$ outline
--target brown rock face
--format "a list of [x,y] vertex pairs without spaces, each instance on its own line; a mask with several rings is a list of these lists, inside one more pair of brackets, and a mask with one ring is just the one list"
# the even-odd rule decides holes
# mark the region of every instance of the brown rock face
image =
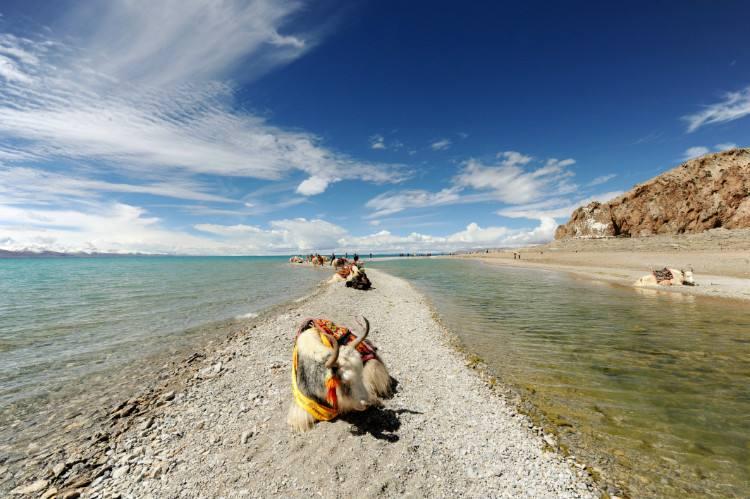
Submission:
[[555,234],[555,239],[570,237],[595,238],[611,236],[637,237],[658,234],[698,233],[708,229],[723,227],[729,229],[750,228],[750,149],[733,149],[691,160],[630,190],[621,196],[606,203],[594,202],[575,210],[567,224],[559,226]]

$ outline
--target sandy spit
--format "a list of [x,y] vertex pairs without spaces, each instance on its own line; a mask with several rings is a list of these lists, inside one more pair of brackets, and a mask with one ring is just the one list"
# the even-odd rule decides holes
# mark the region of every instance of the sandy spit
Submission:
[[[612,239],[567,239],[540,246],[469,254],[456,257],[478,259],[493,264],[569,272],[585,278],[605,281],[630,287],[639,278],[649,273],[651,268],[693,268],[698,285],[694,287],[683,286],[673,287],[654,286],[643,288],[644,292],[650,291],[715,297],[736,300],[750,300],[750,229],[714,229],[700,234],[666,235],[638,238]],[[520,261],[513,258],[514,252],[521,255]]]
[[[437,323],[427,302],[408,282],[376,270],[368,270],[376,289],[364,293],[338,285],[324,286],[312,297],[250,321],[218,347],[177,361],[172,378],[148,394],[113,407],[111,427],[50,458],[48,469],[32,470],[24,486],[33,488],[35,496],[56,491],[59,498],[70,492],[87,497],[389,497],[406,495],[417,497],[596,497],[599,493],[582,465],[553,451],[554,437],[545,435],[473,369],[463,354],[452,348],[450,335]],[[295,329],[304,317],[326,317],[350,326],[359,313],[369,317],[373,328],[370,335],[398,383],[398,393],[379,408],[318,425],[306,434],[291,434],[284,421],[290,400],[291,345]]]

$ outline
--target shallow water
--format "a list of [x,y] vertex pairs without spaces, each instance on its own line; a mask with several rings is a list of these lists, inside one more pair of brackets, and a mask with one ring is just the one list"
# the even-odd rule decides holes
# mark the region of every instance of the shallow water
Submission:
[[121,395],[125,396],[140,383],[145,385],[153,381],[153,373],[171,353],[226,333],[233,318],[245,319],[268,307],[309,293],[328,274],[303,266],[290,266],[285,258],[263,257],[119,257],[115,258],[60,258],[0,259],[0,463],[19,447],[54,434],[61,419],[94,409]]
[[600,468],[634,496],[667,497],[697,496],[740,497],[750,496],[750,306],[741,304],[663,292],[650,292],[577,279],[562,273],[494,266],[477,262],[442,259],[418,259],[380,262],[371,265],[410,280],[430,297],[447,326],[456,333],[467,348],[485,360],[501,380],[516,386],[558,428],[561,440],[575,454]]

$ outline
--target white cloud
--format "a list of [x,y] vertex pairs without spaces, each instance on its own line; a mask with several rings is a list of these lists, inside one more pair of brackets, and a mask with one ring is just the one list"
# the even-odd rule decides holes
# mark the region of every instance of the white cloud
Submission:
[[[699,146],[689,148],[684,152],[683,156],[683,160],[687,160],[695,158],[707,154],[712,151],[707,147]],[[734,149],[739,146],[735,143],[721,143],[714,146],[713,150],[720,152],[725,150]]]
[[445,236],[436,236],[414,232],[403,237],[386,231],[364,236],[354,236],[342,227],[324,220],[299,218],[272,221],[267,228],[251,225],[195,224],[196,234],[164,228],[160,219],[150,216],[143,208],[119,203],[91,205],[90,211],[68,210],[34,209],[0,205],[0,249],[41,251],[84,252],[195,254],[284,254],[315,251],[449,251],[479,247],[513,246],[546,242],[551,240],[556,225],[552,219],[542,219],[538,227],[515,229],[503,227],[481,227],[473,223],[461,231]]
[[9,82],[13,82],[28,83],[32,81],[31,77],[20,70],[18,68],[10,58],[0,56],[0,76]]
[[373,135],[370,139],[370,147],[373,149],[378,150],[382,150],[386,149],[386,146],[384,141],[384,137],[381,135]]
[[539,202],[522,205],[511,206],[500,210],[496,212],[498,215],[510,218],[522,218],[542,220],[550,218],[555,219],[566,219],[570,217],[574,210],[581,206],[584,206],[593,201],[606,202],[619,196],[624,193],[621,191],[610,191],[589,196],[573,201],[566,198],[554,198]]
[[368,216],[368,218],[377,218],[402,211],[409,208],[415,208],[431,206],[438,206],[460,202],[460,196],[458,190],[454,188],[448,188],[435,193],[423,190],[407,190],[395,192],[387,192],[379,195],[369,200],[365,206],[376,211]]
[[100,198],[106,193],[135,193],[198,201],[231,203],[236,201],[211,192],[208,187],[189,179],[171,178],[167,181],[136,184],[112,182],[71,176],[25,167],[4,167],[0,164],[0,204],[62,204],[74,199],[81,200]]
[[339,239],[346,235],[345,229],[329,222],[319,219],[296,218],[272,221],[268,229],[241,224],[235,225],[198,224],[194,226],[196,230],[218,236],[222,238],[219,242],[227,248],[244,248],[244,252],[269,253],[286,253],[290,252],[324,250],[335,248]]
[[516,151],[503,151],[496,154],[496,158],[502,159],[503,165],[508,166],[521,166],[529,163],[534,159],[530,156],[528,156]]
[[711,151],[707,147],[701,146],[694,146],[696,147],[691,147],[686,150],[683,154],[683,160],[689,160],[709,153]]
[[501,202],[513,204],[526,203],[534,200],[553,191],[557,193],[569,192],[575,189],[574,185],[566,180],[574,174],[566,169],[576,162],[572,159],[558,160],[554,158],[548,159],[542,167],[535,170],[529,170],[522,168],[530,162],[531,158],[514,151],[507,151],[500,154],[501,161],[495,165],[486,165],[479,161],[473,159],[466,162],[464,167],[454,180],[455,185],[463,187],[470,187],[477,190],[485,190],[492,191],[494,198]]
[[[34,41],[0,34],[0,57],[12,61],[12,66],[5,65],[0,82],[0,158],[6,161],[56,161],[64,159],[117,166],[118,172],[138,178],[160,174],[240,176],[276,180],[299,170],[318,179],[356,179],[378,183],[402,181],[407,174],[401,166],[361,162],[325,147],[315,134],[275,127],[264,119],[235,107],[233,86],[220,81],[241,67],[247,77],[256,76],[270,67],[301,55],[310,44],[279,32],[291,15],[299,10],[300,4],[262,1],[244,2],[231,0],[214,5],[196,1],[178,2],[105,2],[90,8],[85,19],[80,13],[73,15],[73,25],[96,25],[80,48],[39,36]],[[94,24],[90,13],[97,13]]]
[[122,253],[142,251],[147,252],[168,253],[213,252],[218,248],[210,242],[187,234],[161,228],[157,218],[147,216],[142,208],[118,203],[98,205],[89,212],[53,209],[31,209],[0,205],[0,248],[8,250],[48,250],[65,252],[88,251],[100,251]]
[[265,0],[227,0],[220,2],[207,2],[200,0],[162,0],[155,2],[144,0],[111,0],[91,5],[87,4],[67,14],[66,22],[75,28],[74,36],[83,37],[83,43],[91,49],[87,54],[94,70],[122,81],[136,82],[150,86],[162,86],[240,76],[247,78],[257,77],[277,65],[299,57],[312,45],[299,34],[283,34],[279,33],[303,7],[302,2]]
[[435,151],[447,150],[451,145],[452,144],[451,140],[447,139],[448,138],[444,138],[434,142],[430,145],[431,149]]
[[296,192],[306,196],[311,196],[319,194],[325,191],[331,181],[329,179],[317,176],[313,176],[300,183],[296,190]]
[[591,187],[600,185],[606,183],[617,176],[616,174],[608,174],[606,175],[598,176],[588,183],[587,185]]
[[750,87],[746,87],[745,89],[735,92],[726,93],[722,101],[706,106],[703,111],[690,115],[684,116],[682,119],[688,123],[687,131],[692,132],[705,125],[729,122],[750,115]]
[[539,226],[531,228],[513,229],[505,227],[489,227],[483,228],[475,223],[470,223],[464,230],[445,236],[435,236],[414,232],[404,236],[395,235],[388,231],[384,230],[371,235],[356,237],[346,237],[339,241],[340,249],[352,249],[360,251],[396,251],[419,252],[434,251],[447,252],[465,249],[479,248],[520,246],[545,243],[552,240],[557,224],[553,219],[545,219],[540,221]]
[[412,208],[421,208],[457,204],[488,202],[492,201],[510,204],[530,203],[540,198],[571,193],[577,191],[577,186],[569,180],[574,174],[567,168],[576,163],[573,159],[560,160],[553,158],[548,159],[534,170],[527,167],[534,159],[515,151],[505,151],[496,155],[500,160],[497,164],[487,165],[478,160],[472,159],[465,162],[461,170],[453,179],[450,187],[434,192],[419,189],[387,192],[379,195],[367,202],[365,206],[375,211],[366,218],[378,218]]
[[207,224],[197,224],[193,227],[200,231],[217,235],[231,237],[240,235],[257,234],[264,232],[259,227],[240,224],[228,226],[227,225]]
[[290,247],[295,246],[301,250],[310,250],[322,248],[328,249],[334,247],[334,242],[345,236],[347,232],[344,228],[326,221],[319,219],[307,220],[304,218],[298,218],[270,222],[270,224],[273,230],[282,235],[283,242]]

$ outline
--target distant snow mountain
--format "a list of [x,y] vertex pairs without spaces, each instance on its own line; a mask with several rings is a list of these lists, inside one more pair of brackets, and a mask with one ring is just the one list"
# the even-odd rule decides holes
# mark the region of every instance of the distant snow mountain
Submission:
[[29,249],[17,250],[6,250],[0,249],[0,259],[5,258],[25,258],[48,257],[64,257],[68,258],[83,257],[107,257],[130,256],[159,256],[157,255],[138,253],[113,253],[91,252],[64,252],[45,250],[33,250]]

